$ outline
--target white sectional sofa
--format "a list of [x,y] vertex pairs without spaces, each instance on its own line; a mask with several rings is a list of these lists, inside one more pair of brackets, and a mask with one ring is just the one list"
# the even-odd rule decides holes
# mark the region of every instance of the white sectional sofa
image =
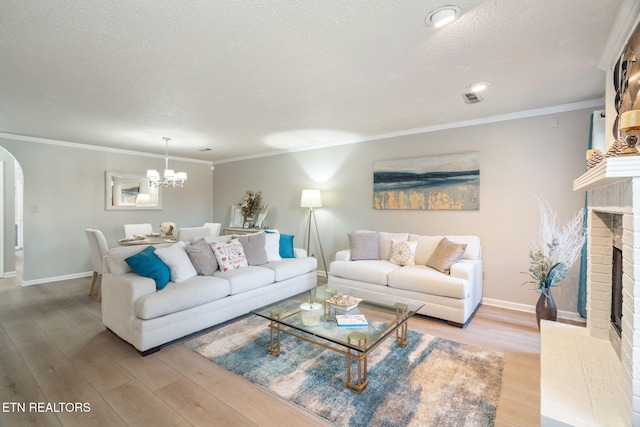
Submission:
[[[201,254],[208,256],[207,245],[212,252],[215,244],[230,240],[230,235],[218,239],[211,238],[197,240],[189,246],[181,242],[171,245],[158,245],[151,249],[147,246],[118,247],[110,249],[103,260],[102,297],[102,315],[104,325],[121,338],[131,344],[144,356],[159,350],[161,345],[245,314],[252,310],[313,288],[317,285],[317,259],[307,256],[303,249],[292,248],[293,258],[280,258],[277,246],[265,247],[267,258],[244,245],[247,250],[246,256],[250,261],[253,256],[254,265],[225,269],[205,265],[201,257],[192,256],[198,246]],[[150,253],[156,254],[169,268],[171,280],[162,287],[156,281],[154,272],[148,278],[137,274],[125,260],[135,255],[154,256]],[[254,261],[260,257],[264,262]],[[274,242],[271,235],[269,241]]]
[[424,236],[407,233],[397,233],[361,231],[349,234],[350,249],[339,251],[330,266],[328,285],[339,292],[345,289],[355,289],[352,294],[365,297],[369,293],[396,295],[421,301],[424,305],[419,314],[442,319],[455,326],[464,327],[478,308],[482,298],[482,265],[480,240],[478,236]]

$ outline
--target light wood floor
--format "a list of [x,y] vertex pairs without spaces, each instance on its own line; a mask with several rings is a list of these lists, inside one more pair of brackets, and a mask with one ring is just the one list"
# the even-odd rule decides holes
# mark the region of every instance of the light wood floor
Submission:
[[[176,342],[165,347],[159,353],[143,358],[130,346],[105,329],[101,322],[100,302],[86,295],[90,282],[89,278],[25,287],[20,286],[18,279],[0,279],[0,402],[0,426],[187,426],[191,425],[206,426],[323,426],[327,423],[210,362]],[[505,366],[496,426],[535,426],[540,424],[540,339],[534,315],[490,307],[482,306],[470,325],[464,330],[421,317],[413,318],[409,328],[425,333],[501,351],[505,354]],[[68,412],[58,402],[82,403],[89,412]],[[41,404],[46,412],[29,411],[32,404]],[[17,404],[26,404],[24,412]],[[59,405],[46,407],[47,403]]]

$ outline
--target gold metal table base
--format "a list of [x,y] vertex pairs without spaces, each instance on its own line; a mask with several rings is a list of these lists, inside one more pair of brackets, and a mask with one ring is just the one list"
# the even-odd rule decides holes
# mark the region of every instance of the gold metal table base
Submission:
[[[289,328],[283,328],[279,318],[286,310],[279,308],[272,310],[269,326],[270,330],[270,342],[268,353],[278,358],[280,354],[281,332],[312,343],[346,356],[346,379],[345,386],[350,390],[361,395],[366,389],[369,382],[367,361],[368,355],[376,349],[386,339],[380,339],[372,346],[367,348],[368,339],[366,334],[361,332],[353,332],[348,335],[346,349],[338,348],[300,334]],[[407,306],[403,304],[396,304],[395,342],[404,349],[409,342],[408,335],[408,327]],[[352,376],[352,361],[355,361],[356,374]]]

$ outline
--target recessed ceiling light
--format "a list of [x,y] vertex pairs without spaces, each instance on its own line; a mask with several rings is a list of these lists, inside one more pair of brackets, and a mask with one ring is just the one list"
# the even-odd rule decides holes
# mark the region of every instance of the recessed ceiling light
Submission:
[[459,17],[461,13],[461,9],[456,6],[448,5],[450,6],[444,6],[434,10],[426,17],[425,22],[429,25],[438,28],[442,27],[454,21]]
[[486,82],[477,82],[467,87],[470,91],[474,92],[480,92],[485,90],[490,84],[491,83],[484,81]]

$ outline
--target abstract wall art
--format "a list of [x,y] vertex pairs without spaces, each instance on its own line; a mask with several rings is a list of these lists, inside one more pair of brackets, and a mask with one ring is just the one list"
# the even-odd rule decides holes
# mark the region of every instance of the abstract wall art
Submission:
[[451,210],[479,210],[480,173],[478,152],[467,153],[453,154],[419,158],[379,161],[374,163],[373,182],[373,209]]

